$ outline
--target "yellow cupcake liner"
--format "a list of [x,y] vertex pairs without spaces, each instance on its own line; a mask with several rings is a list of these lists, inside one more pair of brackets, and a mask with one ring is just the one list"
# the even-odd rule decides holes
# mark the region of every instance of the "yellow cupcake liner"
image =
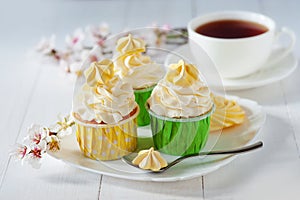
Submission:
[[118,124],[114,125],[97,125],[89,124],[76,120],[75,120],[77,140],[80,148],[84,155],[92,159],[97,160],[113,160],[118,159],[125,155],[129,154],[135,150],[137,146],[137,120],[138,110],[133,116],[127,119],[122,121]]

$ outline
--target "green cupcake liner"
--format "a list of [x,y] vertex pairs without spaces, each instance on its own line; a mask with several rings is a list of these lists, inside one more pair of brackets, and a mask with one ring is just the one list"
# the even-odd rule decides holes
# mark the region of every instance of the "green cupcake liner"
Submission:
[[146,108],[145,109],[146,102],[151,95],[152,91],[155,86],[151,86],[153,87],[145,88],[147,89],[134,90],[135,100],[139,106],[140,108],[140,112],[137,118],[137,122],[138,126],[145,126],[150,124],[150,117],[148,112]]
[[154,144],[155,148],[161,152],[172,155],[181,156],[199,153],[201,149],[205,146],[208,137],[210,124],[210,112],[206,115],[198,117],[186,119],[178,119],[162,117],[157,115],[150,110],[149,111],[151,118],[151,126]]

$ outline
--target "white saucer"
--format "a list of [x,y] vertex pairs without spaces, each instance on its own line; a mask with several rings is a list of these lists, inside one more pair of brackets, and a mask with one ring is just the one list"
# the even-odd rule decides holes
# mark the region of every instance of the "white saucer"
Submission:
[[[91,172],[119,178],[143,181],[148,181],[167,182],[190,179],[201,176],[216,170],[232,161],[237,156],[211,156],[192,158],[186,160],[171,168],[166,172],[157,174],[153,173],[149,173],[133,167],[120,160],[110,161],[97,161],[87,158],[81,153],[74,134],[62,139],[61,150],[57,152],[48,152],[49,155],[66,163],[72,166]],[[230,149],[247,145],[245,144],[253,143],[265,121],[265,114],[260,106],[255,102],[247,99],[237,99],[237,102],[242,106],[246,113],[247,118],[243,124],[241,125],[226,129],[221,134],[215,133],[210,133],[205,149],[211,148],[208,146],[213,146],[213,149]],[[150,126],[146,127],[138,128],[139,140],[139,148],[143,149],[152,146],[151,133]],[[258,151],[251,153],[260,153]]]
[[[241,78],[231,79],[222,79],[223,85],[226,91],[233,90],[239,90],[253,88],[266,85],[283,79],[290,75],[297,67],[298,61],[294,54],[291,53],[285,57],[280,61],[275,64],[271,67],[264,67],[259,71],[247,76]],[[195,63],[188,44],[185,44],[174,50],[177,54],[182,56]],[[176,59],[173,54],[169,54],[165,61],[165,66],[167,66],[171,63],[178,62],[173,59]],[[283,51],[283,49],[278,49],[277,51],[272,53],[269,60],[271,60]]]

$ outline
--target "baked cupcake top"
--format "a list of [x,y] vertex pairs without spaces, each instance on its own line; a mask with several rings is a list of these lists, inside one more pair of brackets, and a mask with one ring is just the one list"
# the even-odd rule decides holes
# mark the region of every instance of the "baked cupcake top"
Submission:
[[173,64],[169,65],[168,70],[166,74],[163,79],[159,81],[157,85],[154,89],[150,97],[147,101],[150,109],[155,113],[159,115],[171,118],[187,118],[200,116],[207,113],[212,109],[213,105],[212,100],[210,96],[210,90],[200,76],[200,72],[198,70],[194,65],[185,63],[182,59],[177,64]]
[[157,64],[152,61],[150,57],[142,54],[146,50],[144,42],[141,39],[133,38],[130,34],[126,37],[122,38],[118,40],[117,50],[120,54],[115,57],[115,62],[116,70],[120,77],[131,84],[134,89],[142,89],[147,88],[156,84],[164,75],[164,71],[161,65]]
[[211,131],[220,130],[224,128],[230,127],[234,125],[241,124],[244,122],[245,116],[245,112],[238,104],[235,100],[229,100],[221,96],[218,96],[212,95],[212,98],[216,107],[215,111],[214,112],[211,117],[211,121],[210,128]]
[[130,113],[137,107],[132,87],[129,83],[124,82],[114,71],[114,65],[112,61],[105,58],[103,61],[97,62],[92,63],[88,69],[84,73],[86,78],[86,82],[81,89],[81,91],[78,96],[78,102],[81,104],[76,106],[76,110],[73,111],[79,115],[82,120],[91,122],[91,121],[102,124],[115,124],[131,114]]
[[166,161],[157,150],[156,152],[152,146],[149,150],[142,150],[138,153],[137,157],[131,162],[135,165],[138,165],[140,168],[145,169],[149,169],[153,171],[157,171],[164,167],[165,167],[168,165]]

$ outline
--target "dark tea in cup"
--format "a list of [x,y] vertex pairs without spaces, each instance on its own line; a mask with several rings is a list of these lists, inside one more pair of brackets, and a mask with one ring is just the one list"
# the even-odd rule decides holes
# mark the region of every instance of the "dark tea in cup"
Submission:
[[[201,47],[208,55],[214,63],[218,71],[222,78],[240,78],[251,74],[257,71],[266,65],[277,62],[287,55],[293,50],[295,42],[295,34],[290,30],[286,28],[277,29],[275,21],[267,16],[257,13],[242,11],[219,11],[221,12],[210,13],[194,18],[188,23],[189,45],[192,53],[198,63],[202,63],[201,58],[198,53],[198,49]],[[281,55],[276,57],[276,59],[268,60],[274,46],[280,45],[279,36],[284,36],[284,35],[288,36],[290,40],[290,44],[285,47]]]
[[255,36],[262,34],[268,31],[267,27],[258,23],[249,21],[241,20],[229,19],[226,19],[222,20],[212,21],[204,24],[197,27],[195,31],[200,34],[202,35],[211,37],[228,39],[243,38]]

